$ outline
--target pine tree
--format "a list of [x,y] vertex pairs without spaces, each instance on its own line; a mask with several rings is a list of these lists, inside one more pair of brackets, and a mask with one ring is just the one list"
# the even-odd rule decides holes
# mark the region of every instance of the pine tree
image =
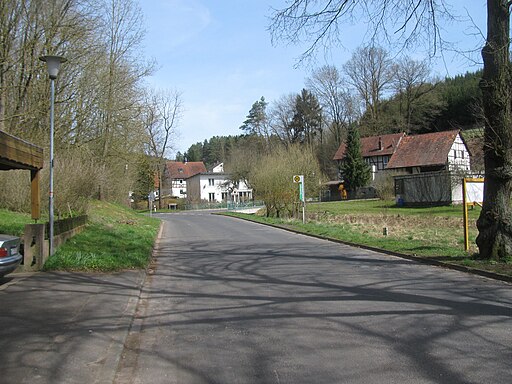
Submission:
[[255,135],[266,136],[267,132],[267,122],[266,107],[268,103],[266,102],[264,97],[259,98],[261,99],[254,102],[243,124],[240,128],[242,130],[247,134],[251,135]]
[[371,171],[368,165],[364,161],[361,154],[361,147],[359,131],[357,126],[351,126],[348,131],[348,135],[346,143],[346,150],[344,159],[340,169],[344,180],[344,185],[347,190],[352,193],[356,191],[357,188],[365,186],[369,182],[371,175]]

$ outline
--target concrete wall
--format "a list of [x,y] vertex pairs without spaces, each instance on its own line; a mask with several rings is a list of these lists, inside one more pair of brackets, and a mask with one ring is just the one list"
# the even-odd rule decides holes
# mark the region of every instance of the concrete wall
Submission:
[[[49,243],[48,239],[45,239],[45,230],[46,224],[27,224],[25,227],[23,239],[24,249],[24,259],[21,268],[22,271],[29,271],[40,270],[49,256]],[[70,238],[81,232],[85,228],[85,224],[54,236],[54,251],[63,244]]]

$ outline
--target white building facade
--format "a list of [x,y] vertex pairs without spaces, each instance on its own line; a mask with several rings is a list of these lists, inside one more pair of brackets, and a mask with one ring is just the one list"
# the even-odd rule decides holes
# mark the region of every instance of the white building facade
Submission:
[[204,202],[215,203],[230,202],[239,203],[251,201],[253,198],[253,190],[247,186],[245,182],[241,181],[237,183],[233,183],[230,179],[230,175],[224,172],[222,163],[213,168],[212,172],[208,172],[200,173],[191,177],[186,180],[187,186],[187,191],[188,199],[192,202]]

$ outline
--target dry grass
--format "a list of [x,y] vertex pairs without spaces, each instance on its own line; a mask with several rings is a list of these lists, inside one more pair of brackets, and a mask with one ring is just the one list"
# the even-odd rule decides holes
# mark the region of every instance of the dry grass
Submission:
[[[424,242],[426,246],[436,245],[441,243],[454,247],[460,247],[462,254],[463,246],[463,219],[454,217],[427,217],[414,215],[410,216],[385,214],[349,214],[335,215],[327,213],[311,213],[308,217],[309,220],[318,224],[339,225],[347,225],[354,230],[376,239],[393,239],[407,241],[419,241]],[[474,242],[477,234],[476,220],[470,219],[470,253],[478,251]]]

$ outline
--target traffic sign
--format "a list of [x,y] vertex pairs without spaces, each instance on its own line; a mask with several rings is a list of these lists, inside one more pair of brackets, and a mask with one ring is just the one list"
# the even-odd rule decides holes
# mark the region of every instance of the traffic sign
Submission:
[[293,182],[296,183],[303,183],[303,175],[294,175],[293,178]]

